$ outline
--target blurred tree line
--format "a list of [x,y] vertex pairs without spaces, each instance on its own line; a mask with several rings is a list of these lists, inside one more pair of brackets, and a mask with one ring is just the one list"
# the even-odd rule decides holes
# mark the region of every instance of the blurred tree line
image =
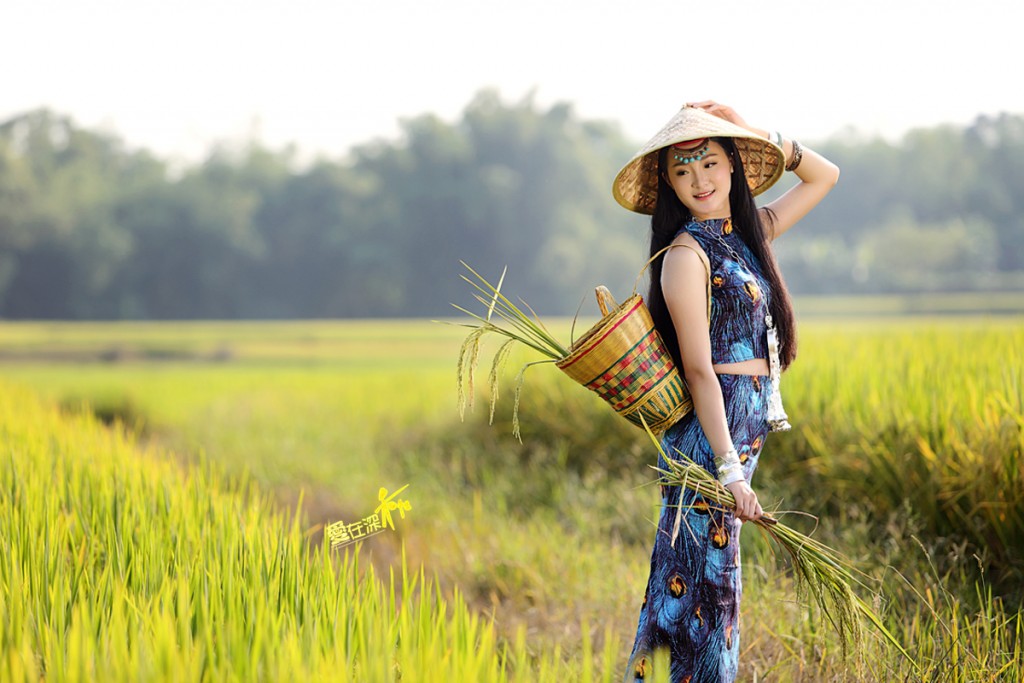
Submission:
[[[80,128],[66,117],[47,110],[33,111],[0,124],[0,316],[10,318],[110,319],[431,316],[456,314],[448,302],[472,305],[469,286],[459,278],[461,258],[494,282],[507,264],[506,293],[522,297],[541,314],[572,314],[583,299],[594,314],[592,286],[604,283],[624,299],[645,259],[647,219],[621,210],[610,195],[613,175],[639,146],[611,123],[581,120],[566,103],[540,108],[530,95],[510,104],[488,89],[477,94],[453,124],[428,114],[404,121],[400,138],[357,146],[346,159],[298,164],[294,149],[274,151],[255,143],[214,149],[203,162],[180,170],[144,151],[130,150],[117,137]],[[841,165],[843,175],[834,193],[797,228],[778,241],[779,258],[792,293],[1023,290],[1024,281],[1024,116],[979,117],[971,126],[915,130],[895,144],[850,133],[814,146]],[[765,199],[777,196],[788,185],[781,183]]]

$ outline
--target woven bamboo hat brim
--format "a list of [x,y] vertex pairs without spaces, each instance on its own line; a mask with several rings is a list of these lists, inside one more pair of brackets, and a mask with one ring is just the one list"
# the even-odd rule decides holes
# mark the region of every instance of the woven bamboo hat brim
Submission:
[[659,149],[676,143],[708,137],[730,137],[734,139],[751,192],[756,196],[771,187],[782,175],[785,163],[783,150],[775,144],[743,128],[695,107],[684,106],[617,174],[613,184],[613,195],[619,204],[632,211],[649,215],[654,213],[658,183],[657,173]]

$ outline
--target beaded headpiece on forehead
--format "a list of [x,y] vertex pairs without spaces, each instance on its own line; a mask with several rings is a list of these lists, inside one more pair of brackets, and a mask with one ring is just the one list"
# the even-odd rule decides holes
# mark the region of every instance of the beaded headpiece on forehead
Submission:
[[708,145],[711,138],[702,138],[697,140],[681,142],[671,145],[675,161],[687,164],[701,160],[708,152]]

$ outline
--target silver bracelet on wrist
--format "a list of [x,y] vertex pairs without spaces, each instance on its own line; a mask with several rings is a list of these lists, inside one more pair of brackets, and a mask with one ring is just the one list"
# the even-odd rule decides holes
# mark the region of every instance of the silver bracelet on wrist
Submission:
[[715,458],[716,466],[723,463],[727,464],[731,462],[739,462],[738,452],[734,446],[730,446],[729,449],[720,455],[716,455]]
[[733,445],[726,452],[715,457],[715,463],[718,473],[717,477],[720,483],[724,486],[744,479],[742,468],[737,451]]
[[741,467],[737,464],[719,472],[718,479],[722,486],[727,486],[733,483],[745,480]]

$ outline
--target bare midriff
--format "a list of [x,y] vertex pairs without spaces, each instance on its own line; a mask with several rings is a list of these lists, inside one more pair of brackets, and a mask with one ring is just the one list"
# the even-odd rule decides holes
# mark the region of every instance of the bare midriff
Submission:
[[713,364],[712,366],[716,374],[737,374],[769,376],[769,367],[767,359],[756,358],[738,362]]

